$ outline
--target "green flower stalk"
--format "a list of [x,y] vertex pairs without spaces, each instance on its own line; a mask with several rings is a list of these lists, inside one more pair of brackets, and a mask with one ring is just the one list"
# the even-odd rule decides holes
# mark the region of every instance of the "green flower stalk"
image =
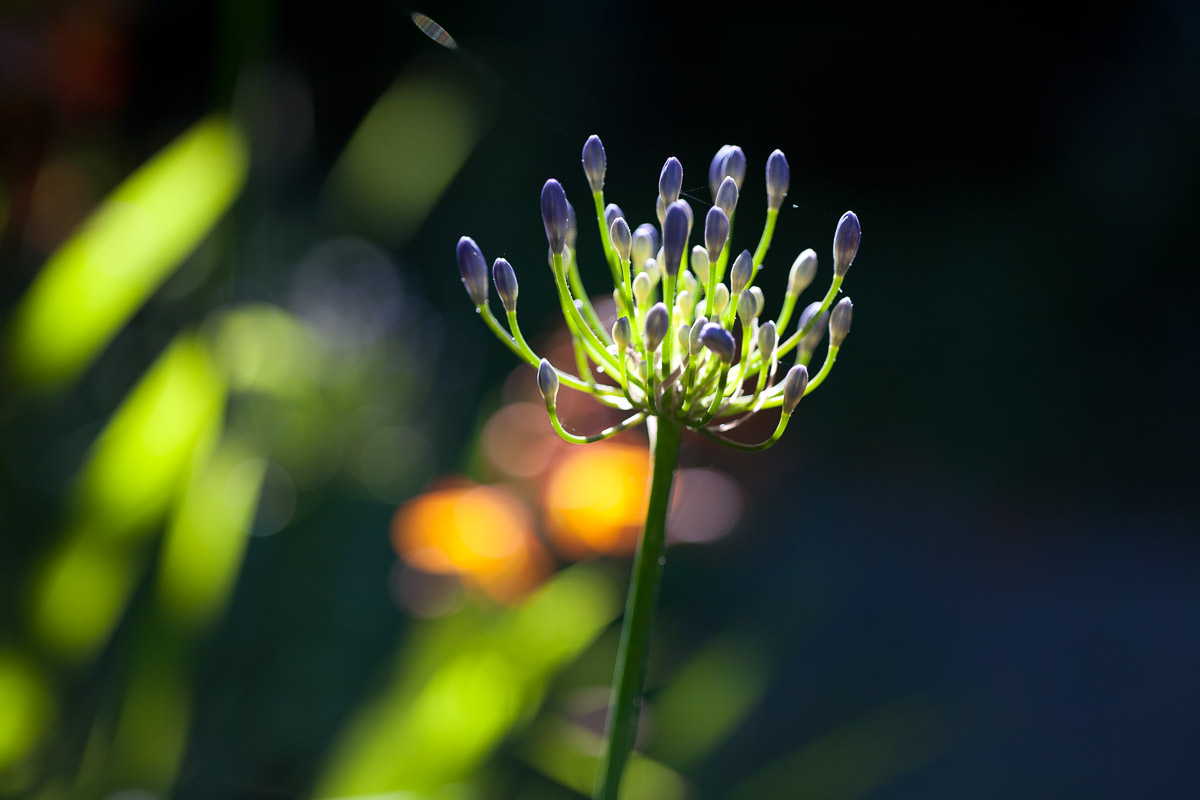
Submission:
[[[755,251],[741,250],[724,281],[732,244],[734,216],[748,165],[741,147],[724,145],[711,162],[708,177],[714,203],[703,219],[702,244],[688,248],[696,217],[682,194],[684,168],[676,157],[668,158],[659,174],[656,214],[660,225],[645,223],[632,230],[622,209],[605,201],[606,154],[598,136],[591,136],[583,147],[582,164],[592,195],[604,257],[610,273],[616,320],[605,324],[599,318],[586,291],[575,249],[575,214],[560,183],[552,178],[542,187],[541,210],[559,304],[574,346],[577,374],[553,366],[530,346],[517,323],[517,272],[504,258],[495,261],[491,274],[508,324],[504,326],[490,308],[486,262],[478,245],[467,236],[459,240],[456,254],[464,286],[485,324],[517,356],[535,370],[552,428],[568,443],[585,444],[604,440],[645,422],[650,439],[652,464],[646,522],[635,557],[616,665],[604,747],[596,778],[595,799],[614,800],[634,742],[655,603],[662,570],[667,513],[684,429],[738,450],[757,451],[773,446],[783,434],[802,399],[827,379],[850,329],[852,307],[849,298],[837,299],[862,237],[858,219],[849,211],[838,221],[833,244],[833,276],[823,299],[805,307],[791,336],[785,334],[801,293],[816,279],[817,254],[807,249],[794,260],[776,319],[764,319],[766,295],[755,281],[767,255],[791,177],[784,153],[775,150],[766,163],[767,216]],[[588,394],[602,405],[629,413],[621,423],[591,435],[570,432],[556,414],[560,387]],[[780,409],[774,432],[761,442],[743,443],[724,435],[750,418],[773,409]],[[829,340],[823,363],[811,377],[809,364],[828,324]],[[794,351],[794,364],[784,371],[779,363]]]

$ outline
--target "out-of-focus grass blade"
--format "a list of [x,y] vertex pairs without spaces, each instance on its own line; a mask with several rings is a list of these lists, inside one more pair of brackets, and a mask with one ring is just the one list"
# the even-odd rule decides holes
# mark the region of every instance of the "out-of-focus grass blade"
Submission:
[[405,653],[390,690],[366,705],[338,744],[318,786],[317,797],[328,798],[404,790],[426,793],[466,778],[514,725],[539,707],[548,678],[567,661],[577,656],[620,612],[620,596],[608,577],[594,567],[578,566],[558,574],[518,608],[447,654],[420,687],[409,688],[406,665],[426,661],[421,653]]
[[199,122],[126,179],[49,259],[15,311],[11,326],[10,355],[14,377],[22,384],[43,387],[63,384],[83,370],[140,306],[197,245],[232,203],[243,185],[247,168],[247,151],[242,136],[226,118],[214,117]]
[[39,573],[31,596],[33,628],[42,642],[61,655],[84,660],[106,639],[120,616],[137,577],[144,537],[161,520],[196,460],[205,457],[221,427],[226,389],[205,348],[192,333],[177,338],[132,391],[97,440],[77,487],[67,532]]

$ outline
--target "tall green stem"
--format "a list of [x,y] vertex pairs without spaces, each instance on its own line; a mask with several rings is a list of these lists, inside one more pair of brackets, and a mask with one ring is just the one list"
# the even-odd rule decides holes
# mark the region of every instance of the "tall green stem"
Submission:
[[616,800],[621,776],[634,744],[655,606],[662,572],[666,522],[672,487],[677,467],[682,424],[669,418],[659,417],[646,421],[651,435],[652,469],[649,500],[644,531],[635,556],[617,658],[605,739],[606,743],[598,768],[593,800]]

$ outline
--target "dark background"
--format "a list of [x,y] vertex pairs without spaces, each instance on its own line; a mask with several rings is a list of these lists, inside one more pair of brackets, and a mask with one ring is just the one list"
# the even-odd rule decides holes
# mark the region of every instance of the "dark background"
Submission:
[[[723,747],[688,773],[705,797],[720,797],[806,740],[883,707],[915,705],[927,753],[865,793],[821,796],[920,797],[1194,797],[1200,794],[1200,544],[1197,540],[1197,226],[1200,221],[1200,15],[1193,4],[1161,2],[1074,8],[993,4],[680,8],[552,3],[425,6],[349,0],[340,3],[145,3],[13,4],[8,31],[5,179],[18,201],[4,240],[3,308],[10,308],[46,256],[22,237],[21,187],[46,153],[64,142],[98,141],[114,154],[109,186],[206,112],[229,104],[241,64],[282,64],[311,91],[312,137],[284,174],[256,173],[234,213],[243,231],[271,216],[278,237],[236,264],[240,277],[276,286],[317,238],[315,194],[361,118],[402,69],[419,59],[459,74],[489,105],[490,127],[430,217],[402,246],[389,246],[407,281],[440,314],[442,342],[428,415],[443,471],[454,467],[476,420],[478,396],[495,389],[513,367],[509,354],[473,319],[452,260],[456,237],[470,233],[489,258],[505,254],[522,278],[522,308],[554,310],[536,198],[546,177],[559,177],[578,208],[587,208],[578,152],[588,133],[602,136],[608,156],[607,194],[637,222],[652,221],[656,172],[670,154],[683,161],[685,194],[703,214],[708,160],[722,143],[739,143],[749,159],[744,218],[760,216],[764,158],[778,146],[791,162],[792,184],[760,285],[777,302],[793,254],[811,245],[826,266],[835,221],[849,207],[862,221],[864,240],[845,287],[855,304],[855,326],[830,381],[804,405],[782,443],[762,457],[715,451],[685,439],[683,465],[725,467],[746,487],[750,508],[733,537],[708,547],[679,550],[666,569],[660,625],[679,639],[739,627],[759,634],[777,668],[765,699]],[[205,661],[204,697],[179,797],[269,797],[303,792],[313,764],[402,622],[382,590],[394,559],[382,536],[389,508],[362,508],[332,494],[322,508],[358,532],[337,543],[298,530],[288,546],[254,542],[232,612]],[[42,90],[16,45],[84,12],[114,43],[77,69],[101,76],[81,100]],[[86,392],[53,412],[77,422],[103,418],[120,396],[100,388],[145,367],[128,354],[151,351],[164,336],[153,308],[141,314],[85,379]],[[316,696],[298,718],[281,690],[243,718],[219,699],[291,635],[297,688]],[[333,557],[340,566],[316,577],[323,599],[300,603],[323,622],[256,635],[294,607],[276,598],[297,588],[271,565],[283,556],[316,566]],[[10,410],[5,535],[13,543],[51,514],[53,491],[19,501]],[[408,18],[419,9],[456,37],[458,52],[437,47]],[[234,289],[213,288],[171,308],[197,320]],[[52,437],[61,420],[20,412],[44,421],[19,440]],[[581,225],[580,252],[598,252],[594,227]],[[504,796],[556,796],[528,775],[531,787]],[[785,779],[768,796],[805,796]],[[344,634],[330,655],[327,635]]]

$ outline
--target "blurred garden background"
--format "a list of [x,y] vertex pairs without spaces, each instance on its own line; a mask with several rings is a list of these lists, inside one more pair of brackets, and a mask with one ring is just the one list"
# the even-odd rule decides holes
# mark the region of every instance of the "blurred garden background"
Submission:
[[[866,233],[846,286],[857,313],[838,367],[769,453],[740,455],[686,434],[638,752],[626,788],[629,799],[1200,797],[1200,517],[1197,498],[1197,250],[1200,226],[1200,13],[1193,4],[1156,0],[1085,11],[1011,3],[690,8],[565,4],[85,0],[0,3],[0,796],[43,798],[226,798],[565,799],[588,794],[646,476],[645,440],[637,433],[576,449],[552,435],[533,378],[478,321],[454,266],[453,245],[465,233],[518,271],[525,333],[551,352],[561,336],[537,198],[544,179],[557,176],[578,208],[588,208],[579,148],[595,132],[608,150],[607,194],[637,222],[653,222],[657,171],[671,154],[683,161],[685,198],[704,213],[709,159],[723,143],[740,144],[750,161],[741,207],[761,219],[765,156],[778,146],[791,161],[792,185],[759,283],[775,309],[796,253],[816,248],[826,277],[835,221],[853,208]],[[563,395],[567,426],[592,433],[607,419]],[[578,245],[585,271],[602,263],[597,229],[582,218]],[[734,232],[736,248],[750,247],[753,224]]]

